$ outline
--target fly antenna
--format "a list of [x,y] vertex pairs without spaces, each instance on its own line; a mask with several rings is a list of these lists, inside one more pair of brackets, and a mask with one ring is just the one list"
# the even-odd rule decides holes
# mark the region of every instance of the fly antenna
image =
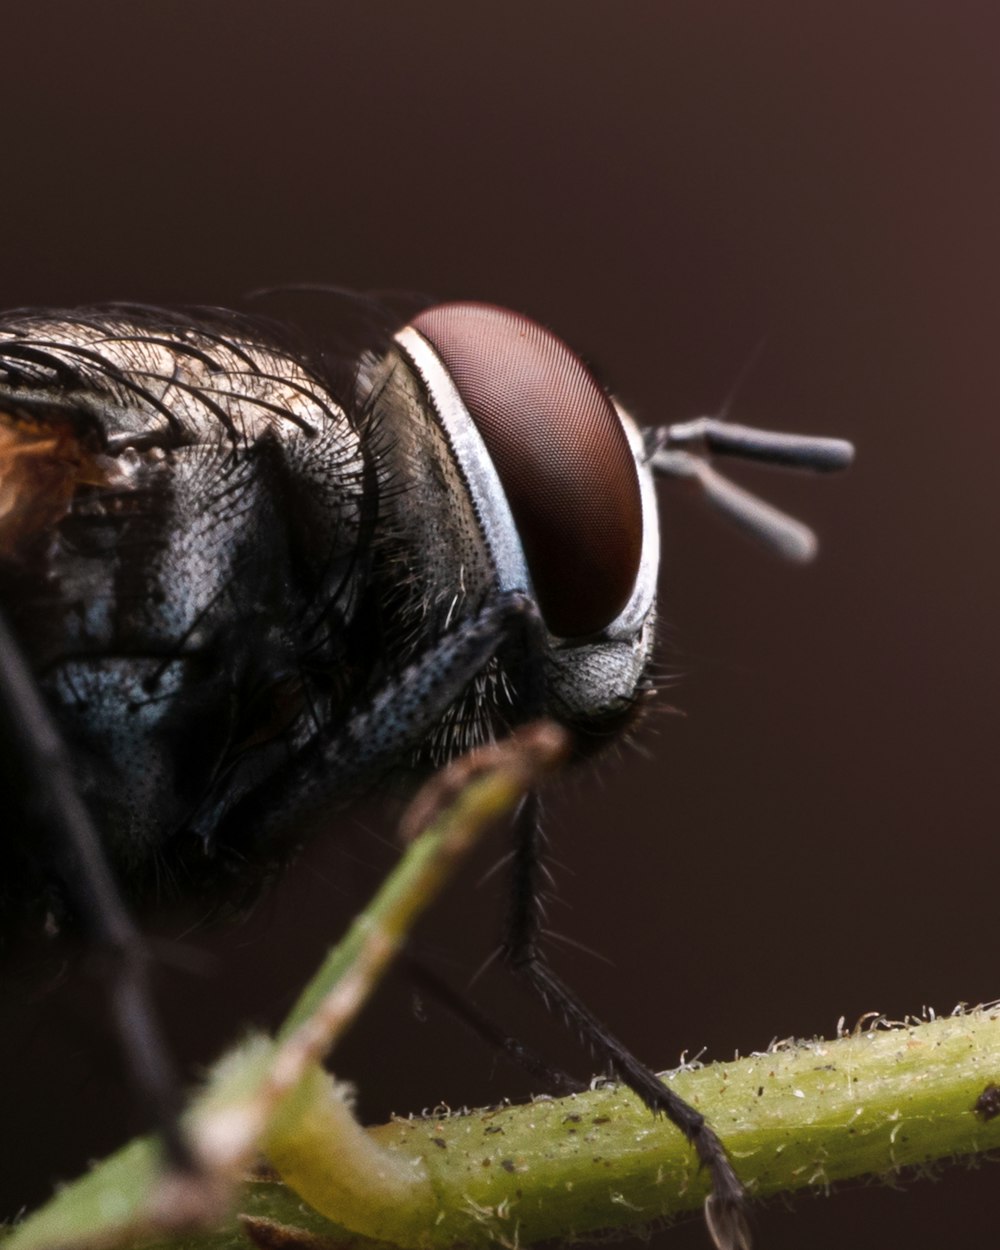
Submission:
[[784,558],[801,563],[811,561],[818,547],[816,536],[809,527],[726,478],[709,463],[711,456],[727,456],[782,468],[827,472],[848,468],[854,457],[853,444],[842,439],[775,432],[729,422],[719,417],[705,416],[680,423],[648,429],[644,432],[647,460],[654,472],[695,482],[708,502],[741,529]]

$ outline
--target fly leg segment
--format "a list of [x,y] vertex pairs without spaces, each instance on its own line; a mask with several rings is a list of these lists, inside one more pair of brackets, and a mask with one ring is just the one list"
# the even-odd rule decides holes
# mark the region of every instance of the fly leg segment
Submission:
[[69,752],[39,692],[19,644],[0,613],[0,706],[12,724],[11,741],[29,784],[29,799],[34,817],[51,840],[54,863],[71,902],[100,949],[108,956],[107,971],[112,1011],[133,1084],[155,1116],[170,1162],[180,1170],[191,1171],[195,1167],[177,1121],[182,1104],[181,1082],[164,1035],[149,984],[150,954],[122,899],[96,829],[75,780]]
[[530,641],[543,630],[536,605],[527,595],[513,590],[493,596],[478,613],[445,633],[427,652],[382,686],[368,705],[356,711],[324,748],[323,785],[336,789],[379,774],[418,747],[443,714],[503,647],[523,637],[528,655],[537,649]]
[[545,1084],[546,1090],[567,1094],[586,1090],[588,1086],[560,1069],[554,1068],[529,1047],[508,1033],[486,1014],[466,995],[456,991],[432,970],[414,956],[404,956],[403,965],[408,976],[418,991],[422,991],[435,1000],[492,1050],[501,1053],[522,1071]]
[[518,590],[493,594],[478,612],[448,629],[435,643],[393,677],[385,680],[368,700],[355,708],[335,732],[318,740],[252,796],[254,813],[248,816],[258,831],[287,824],[297,812],[321,810],[328,803],[377,781],[422,745],[448,709],[502,649],[522,643],[527,654],[537,650],[536,640],[544,631],[534,600]]
[[664,1114],[692,1144],[702,1165],[710,1170],[713,1191],[706,1203],[706,1221],[719,1250],[747,1250],[750,1242],[746,1221],[747,1196],[718,1137],[702,1115],[671,1090],[599,1021],[550,967],[541,951],[542,847],[539,801],[534,794],[524,802],[517,819],[508,931],[503,953],[510,966],[536,991],[548,1009],[562,1017],[594,1054],[656,1114]]

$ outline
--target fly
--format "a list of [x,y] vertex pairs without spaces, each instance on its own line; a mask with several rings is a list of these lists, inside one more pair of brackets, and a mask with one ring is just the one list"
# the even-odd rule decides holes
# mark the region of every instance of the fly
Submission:
[[[708,461],[715,454],[815,470],[843,468],[853,455],[847,442],[761,431],[711,418],[641,430],[559,338],[526,317],[483,303],[451,303],[424,308],[402,329],[371,315],[353,347],[311,351],[271,325],[227,313],[181,314],[127,305],[70,312],[13,312],[0,319],[0,701],[9,744],[2,781],[22,802],[0,852],[5,924],[30,911],[78,921],[117,955],[113,1001],[136,1081],[157,1107],[176,1161],[186,1158],[175,1120],[177,1085],[145,985],[145,957],[127,909],[163,880],[218,881],[248,860],[273,854],[283,827],[395,772],[420,774],[541,714],[569,729],[578,757],[591,754],[634,724],[646,697],[655,626],[659,531],[653,475],[687,478],[729,517],[787,558],[806,561],[816,550],[812,531],[723,478]],[[715,1132],[600,1023],[544,961],[539,912],[543,851],[537,804],[528,801],[517,820],[505,958],[649,1107],[681,1128],[714,1178],[710,1222],[720,1245],[744,1245],[742,1188]]]

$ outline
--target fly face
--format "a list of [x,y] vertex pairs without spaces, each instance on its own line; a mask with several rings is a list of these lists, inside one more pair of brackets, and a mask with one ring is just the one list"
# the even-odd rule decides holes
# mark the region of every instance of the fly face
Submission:
[[[713,453],[823,470],[847,464],[851,448],[840,441],[766,433],[709,418],[640,432],[561,339],[520,315],[480,303],[427,308],[396,334],[379,332],[335,356],[291,347],[270,329],[225,313],[196,318],[129,307],[67,314],[12,314],[0,321],[0,691],[12,773],[4,782],[23,802],[23,820],[3,845],[8,914],[19,897],[77,914],[120,953],[131,1007],[122,1020],[138,1082],[157,1104],[176,1157],[181,1158],[168,1061],[149,1047],[151,1024],[134,934],[107,867],[138,898],[159,878],[205,879],[270,851],[277,830],[299,812],[322,807],[397,770],[427,767],[542,714],[573,730],[581,753],[622,729],[636,710],[653,644],[659,539],[653,472],[688,479],[729,517],[787,556],[809,558],[816,544],[808,530],[723,479],[707,462]],[[596,1020],[545,964],[540,949],[541,844],[536,805],[527,804],[518,820],[507,959],[645,1101],[681,1127],[713,1174],[721,1243],[738,1245],[742,1190],[714,1133]]]

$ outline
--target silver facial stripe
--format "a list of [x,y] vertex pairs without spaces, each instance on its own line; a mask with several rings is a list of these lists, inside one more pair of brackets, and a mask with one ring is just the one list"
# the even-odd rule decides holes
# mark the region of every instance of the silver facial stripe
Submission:
[[524,553],[506,495],[491,457],[448,372],[427,340],[412,327],[406,326],[395,335],[395,340],[407,355],[426,385],[441,424],[469,489],[497,574],[498,588],[502,591],[521,590],[535,597]]
[[632,639],[640,631],[654,603],[660,556],[659,518],[654,477],[648,463],[641,431],[629,414],[615,402],[615,409],[621,421],[635,459],[640,491],[643,534],[639,568],[631,596],[620,614],[601,634],[608,639]]

